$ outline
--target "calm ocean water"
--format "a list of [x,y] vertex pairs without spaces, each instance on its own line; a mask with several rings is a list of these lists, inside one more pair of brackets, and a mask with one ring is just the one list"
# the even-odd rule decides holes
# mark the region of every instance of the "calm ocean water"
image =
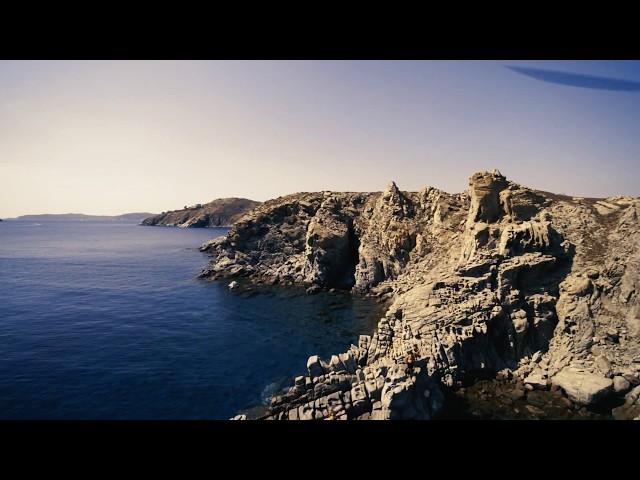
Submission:
[[204,240],[226,233],[227,229],[185,229],[139,226],[131,224],[67,222],[41,223],[6,221],[0,224],[0,419],[226,419],[243,409],[260,403],[275,385],[305,371],[307,357],[312,354],[328,355],[345,350],[360,334],[372,332],[379,313],[378,307],[366,299],[338,294],[303,295],[299,289],[265,289],[240,294],[226,290],[226,282],[205,282],[195,277],[208,258],[197,249]]

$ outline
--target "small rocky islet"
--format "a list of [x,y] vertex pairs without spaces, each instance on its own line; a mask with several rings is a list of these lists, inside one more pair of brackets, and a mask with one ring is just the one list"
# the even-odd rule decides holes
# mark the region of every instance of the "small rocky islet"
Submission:
[[470,177],[468,191],[452,195],[430,186],[419,192],[403,192],[392,182],[384,192],[365,193],[339,192],[298,193],[264,202],[241,217],[227,234],[201,246],[212,258],[200,276],[209,279],[229,279],[237,284],[304,285],[309,293],[333,289],[349,291],[376,297],[387,309],[373,336],[364,335],[345,352],[323,359],[312,355],[307,362],[308,375],[299,376],[260,413],[259,419],[414,419],[451,418],[597,418],[640,419],[640,198],[621,196],[602,199],[573,197],[534,190],[511,182],[497,171],[476,173]]

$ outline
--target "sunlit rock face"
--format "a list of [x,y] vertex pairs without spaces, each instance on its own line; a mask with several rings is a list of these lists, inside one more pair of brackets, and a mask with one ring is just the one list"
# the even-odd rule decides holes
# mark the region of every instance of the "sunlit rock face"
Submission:
[[[420,192],[402,192],[393,181],[382,193],[300,193],[265,202],[234,225],[227,237],[202,246],[211,254],[211,262],[202,275],[211,279],[244,277],[257,283],[306,285],[310,290],[340,288],[375,296],[387,302],[388,308],[373,337],[363,337],[345,353],[326,359],[310,358],[308,375],[298,378],[290,390],[274,398],[267,417],[297,419],[342,418],[377,419],[434,418],[443,406],[442,388],[455,388],[480,377],[505,372],[536,389],[560,388],[571,402],[589,403],[625,394],[640,383],[640,239],[638,198],[581,199],[541,192],[510,182],[497,171],[472,174],[467,192],[452,195],[428,186]],[[632,400],[625,416],[635,412]]]
[[477,222],[483,222],[490,223],[499,219],[504,212],[500,200],[500,194],[507,186],[506,178],[498,172],[480,172],[473,175],[469,181],[469,191],[471,202],[469,213],[469,224]]
[[309,223],[306,231],[303,273],[306,283],[327,287],[350,288],[353,284],[355,257],[358,248],[353,231],[353,218],[343,213],[342,199],[329,195],[322,203]]

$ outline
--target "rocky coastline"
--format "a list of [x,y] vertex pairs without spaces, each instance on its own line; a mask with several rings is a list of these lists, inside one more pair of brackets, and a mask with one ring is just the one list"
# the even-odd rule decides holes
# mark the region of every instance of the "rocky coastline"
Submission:
[[196,228],[229,227],[240,219],[248,211],[260,205],[260,202],[242,198],[221,198],[205,204],[197,204],[191,207],[185,206],[183,209],[165,212],[157,215],[150,216],[141,221],[141,225],[150,226],[173,226],[183,228]]
[[500,398],[505,407],[524,411],[528,418],[595,418],[600,412],[618,419],[640,419],[640,199],[632,197],[580,198],[548,193],[521,186],[495,171],[472,174],[467,192],[452,195],[430,186],[419,192],[403,192],[392,182],[384,192],[365,193],[339,192],[299,193],[271,200],[246,213],[225,236],[209,241],[202,247],[212,258],[200,276],[209,279],[238,279],[259,284],[305,286],[309,295],[321,289],[347,290],[373,296],[389,305],[373,336],[364,335],[346,351],[325,360],[313,355],[307,361],[308,375],[298,376],[287,390],[274,396],[262,418],[271,419],[430,419],[445,415],[452,398],[462,392],[478,392],[478,397]]

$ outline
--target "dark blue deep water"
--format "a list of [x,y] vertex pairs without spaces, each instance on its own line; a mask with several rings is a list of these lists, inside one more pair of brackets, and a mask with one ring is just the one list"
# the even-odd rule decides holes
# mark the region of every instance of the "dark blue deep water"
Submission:
[[371,333],[380,312],[377,306],[365,299],[342,294],[303,295],[299,289],[273,288],[241,293],[227,291],[226,282],[205,282],[195,277],[208,258],[197,249],[206,239],[226,233],[226,229],[185,229],[139,226],[131,224],[64,222],[35,224],[30,222],[8,221],[0,222],[0,419],[226,419],[245,408],[259,404],[275,384],[305,371],[306,359],[311,354],[327,355],[345,350],[361,333]]

